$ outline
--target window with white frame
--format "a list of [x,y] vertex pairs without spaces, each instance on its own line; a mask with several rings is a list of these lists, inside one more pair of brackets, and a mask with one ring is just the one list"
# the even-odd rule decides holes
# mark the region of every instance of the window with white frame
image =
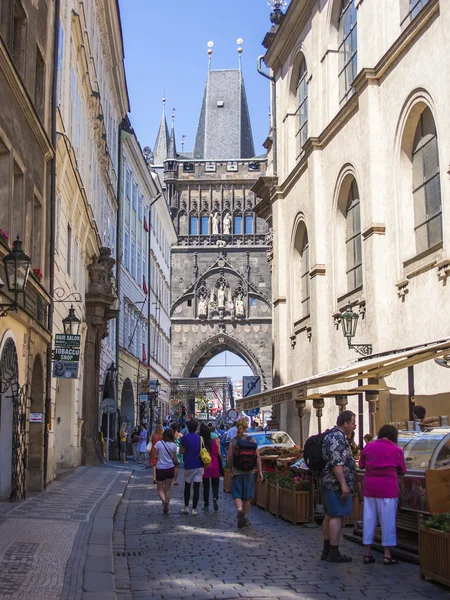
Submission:
[[339,99],[340,105],[344,104],[353,91],[352,85],[357,73],[357,11],[355,5],[355,0],[341,0],[340,14],[339,17],[338,32],[339,48],[338,46],[339,60]]
[[299,155],[308,137],[308,87],[307,78],[308,80],[307,67],[305,58],[303,56],[299,69],[297,88],[297,101],[298,105],[297,112],[297,116],[298,128],[296,133],[297,147],[297,156]]
[[415,133],[412,156],[414,213],[416,250],[418,254],[442,241],[442,211],[440,177],[437,133],[432,113],[427,107],[420,116]]
[[402,18],[401,23],[401,27],[407,26],[420,12],[429,1],[430,0],[402,0],[401,12]]
[[347,291],[349,292],[361,286],[362,284],[362,238],[361,233],[360,202],[358,188],[354,178],[351,183],[347,198],[346,217],[346,263],[347,285]]

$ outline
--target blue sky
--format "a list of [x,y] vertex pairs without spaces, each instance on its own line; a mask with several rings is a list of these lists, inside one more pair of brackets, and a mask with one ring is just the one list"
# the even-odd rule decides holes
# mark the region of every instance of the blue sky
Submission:
[[181,136],[186,134],[185,151],[191,151],[193,147],[207,73],[207,42],[213,40],[212,69],[238,68],[237,39],[243,38],[242,66],[254,136],[255,151],[257,155],[264,152],[262,146],[269,129],[270,82],[256,72],[257,56],[265,53],[261,43],[271,24],[269,19],[270,9],[266,0],[237,0],[233,2],[224,0],[120,0],[120,4],[125,51],[125,63],[131,108],[131,121],[142,147],[148,145],[153,149],[161,117],[163,88],[167,99],[166,109],[169,125],[172,108],[176,108],[175,128],[177,137],[177,147],[181,151]]

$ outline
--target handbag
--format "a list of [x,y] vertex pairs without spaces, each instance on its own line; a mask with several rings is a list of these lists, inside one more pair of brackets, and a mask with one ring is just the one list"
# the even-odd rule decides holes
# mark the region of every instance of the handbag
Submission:
[[148,443],[146,448],[147,452],[150,452],[152,448],[152,443],[150,440],[149,443]]
[[203,438],[200,435],[200,452],[199,456],[205,468],[209,467],[211,463],[211,456],[204,444]]

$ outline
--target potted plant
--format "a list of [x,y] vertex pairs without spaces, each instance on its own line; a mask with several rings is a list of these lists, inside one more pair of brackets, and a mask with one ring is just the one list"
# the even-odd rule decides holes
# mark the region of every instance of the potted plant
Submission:
[[42,281],[43,277],[43,275],[39,268],[33,268],[32,270],[32,274],[34,278],[40,282]]
[[279,508],[280,516],[294,524],[307,522],[309,519],[309,476],[305,473],[295,473],[288,469],[287,471],[280,474],[279,481]]
[[223,486],[223,491],[227,493],[231,493],[231,488],[232,476],[231,469],[227,466],[229,465],[225,465],[224,468],[224,473],[223,477],[224,481]]
[[0,228],[0,242],[7,246],[8,246],[9,237],[7,233],[7,232]]
[[267,487],[266,502],[267,510],[276,516],[280,515],[279,514],[279,494],[278,479],[280,474],[279,471],[269,466],[264,469],[265,480],[267,481]]
[[263,470],[264,478],[262,482],[257,474],[255,474],[255,503],[258,507],[268,511],[268,486],[269,480],[267,476],[267,472],[265,469]]
[[419,526],[419,553],[420,577],[434,580],[450,587],[450,512],[441,514],[433,515]]

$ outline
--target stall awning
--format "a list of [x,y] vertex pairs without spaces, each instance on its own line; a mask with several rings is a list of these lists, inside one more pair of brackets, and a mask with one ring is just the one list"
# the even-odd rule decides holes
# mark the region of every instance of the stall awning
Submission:
[[445,338],[441,340],[428,342],[413,347],[400,349],[374,355],[357,360],[347,365],[328,371],[245,398],[239,399],[236,404],[238,410],[249,410],[253,408],[279,404],[293,400],[305,398],[310,390],[335,385],[340,385],[361,379],[367,379],[371,378],[378,379],[388,376],[393,372],[417,364],[446,355],[450,353],[450,338]]

